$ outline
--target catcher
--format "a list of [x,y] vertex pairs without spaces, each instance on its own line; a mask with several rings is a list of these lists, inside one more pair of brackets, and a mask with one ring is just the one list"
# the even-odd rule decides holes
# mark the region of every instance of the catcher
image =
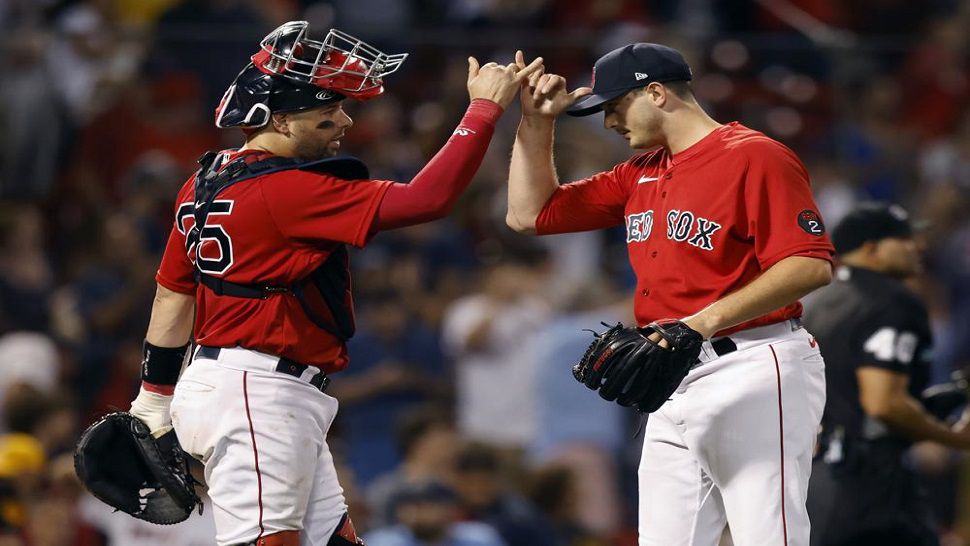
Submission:
[[[205,477],[213,507],[218,545],[294,546],[360,544],[348,514],[326,437],[337,410],[337,401],[325,393],[331,375],[348,366],[345,341],[355,332],[346,245],[362,246],[379,231],[427,222],[445,216],[480,165],[498,118],[526,78],[541,67],[541,58],[528,66],[485,64],[469,57],[467,86],[471,104],[448,142],[409,184],[370,179],[366,166],[354,158],[333,158],[353,123],[341,105],[348,98],[364,102],[383,93],[383,78],[400,68],[407,54],[390,55],[335,29],[320,40],[310,39],[306,22],[288,22],[269,34],[227,90],[214,118],[219,128],[241,127],[247,138],[241,149],[204,154],[199,171],[183,185],[176,202],[174,225],[156,279],[159,284],[145,343],[141,389],[128,415],[113,416],[84,435],[77,456],[79,474],[102,499],[134,515],[168,523],[188,515],[197,499],[187,493],[180,452],[168,446],[173,428],[183,450],[205,464]],[[123,458],[141,461],[106,474],[98,471],[100,462]],[[190,337],[198,346],[188,355]],[[185,359],[193,361],[179,377]]]
[[[522,114],[510,162],[507,224],[520,232],[547,234],[625,226],[629,257],[637,276],[635,315],[642,329],[617,326],[600,335],[575,370],[576,377],[606,399],[649,413],[639,473],[639,546],[716,546],[727,523],[736,544],[808,546],[810,528],[805,505],[812,450],[825,396],[822,358],[813,337],[800,326],[800,297],[831,281],[832,247],[812,198],[807,172],[794,153],[776,141],[737,123],[719,124],[700,107],[691,88],[692,72],[680,52],[658,44],[636,43],[616,49],[595,62],[593,87],[567,91],[563,77],[549,73],[531,78],[521,93]],[[586,179],[560,185],[551,156],[555,118],[566,109],[572,115],[583,116],[603,111],[605,128],[616,132],[634,149],[651,150]]]

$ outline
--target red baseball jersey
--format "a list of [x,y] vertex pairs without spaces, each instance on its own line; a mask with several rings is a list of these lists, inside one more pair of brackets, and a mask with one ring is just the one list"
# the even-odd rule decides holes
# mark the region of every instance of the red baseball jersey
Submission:
[[[239,346],[317,366],[330,373],[344,368],[348,362],[345,343],[313,324],[292,294],[273,295],[264,300],[215,295],[210,289],[195,284],[193,264],[198,257],[202,260],[207,274],[240,284],[258,283],[285,286],[305,277],[320,265],[341,242],[363,247],[384,194],[391,182],[371,180],[347,181],[323,174],[296,170],[289,170],[260,176],[232,185],[217,195],[207,219],[208,237],[203,237],[199,249],[186,249],[185,237],[194,224],[194,176],[182,186],[176,202],[176,219],[155,280],[172,291],[196,295],[195,341],[200,344],[221,347]],[[223,165],[242,155],[249,161],[265,158],[268,154],[256,151],[225,151],[228,156]]]
[[[734,122],[720,127],[688,149],[673,155],[663,148],[634,157],[611,170],[562,186],[555,191],[535,222],[538,234],[584,231],[625,224],[629,256],[637,277],[635,315],[641,326],[662,318],[680,318],[688,316],[749,283],[780,260],[792,256],[806,256],[830,260],[834,251],[814,202],[806,169],[790,149],[760,133]],[[802,306],[799,301],[717,334],[721,335],[801,316]]]

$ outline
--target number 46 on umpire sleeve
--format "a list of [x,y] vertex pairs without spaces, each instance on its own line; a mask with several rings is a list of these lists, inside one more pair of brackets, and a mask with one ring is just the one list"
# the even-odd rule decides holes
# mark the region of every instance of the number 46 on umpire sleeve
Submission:
[[[219,217],[231,214],[234,200],[216,200],[211,205],[205,226],[201,229],[198,250],[194,241],[186,237],[186,251],[190,261],[195,261],[199,270],[205,273],[216,275],[224,274],[233,264],[233,250],[231,238],[219,221]],[[177,227],[184,237],[190,231],[194,224],[194,215],[195,205],[191,202],[180,205],[177,215]]]
[[866,340],[862,349],[877,360],[889,362],[897,362],[908,365],[914,357],[918,341],[917,335],[911,332],[897,332],[895,328],[885,327],[878,330]]

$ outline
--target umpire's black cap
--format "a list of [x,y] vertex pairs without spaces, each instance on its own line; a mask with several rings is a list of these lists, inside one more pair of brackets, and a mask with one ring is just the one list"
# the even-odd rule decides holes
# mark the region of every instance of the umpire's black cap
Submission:
[[[914,225],[910,222],[908,212],[900,205],[878,202],[867,202],[859,205],[842,219],[832,232],[832,240],[837,253],[842,254],[852,251],[860,247],[866,242],[896,237],[901,238],[911,237],[914,232]],[[923,227],[917,224],[916,228]]]
[[692,79],[691,69],[681,53],[669,47],[651,43],[633,43],[611,51],[597,60],[594,66],[591,85],[593,89],[592,94],[585,96],[568,109],[567,113],[574,116],[586,116],[600,111],[603,104],[633,89],[644,87],[653,82],[688,81]]

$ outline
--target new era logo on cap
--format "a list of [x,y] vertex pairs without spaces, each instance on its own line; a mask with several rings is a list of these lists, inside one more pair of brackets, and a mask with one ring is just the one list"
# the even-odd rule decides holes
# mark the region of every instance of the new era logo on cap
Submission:
[[588,115],[601,110],[603,104],[633,89],[641,88],[653,82],[662,83],[674,81],[690,81],[692,77],[691,70],[683,56],[676,50],[659,44],[643,43],[634,43],[616,49],[603,56],[595,63],[591,85],[593,92],[579,100],[566,111],[571,115],[578,116]]

